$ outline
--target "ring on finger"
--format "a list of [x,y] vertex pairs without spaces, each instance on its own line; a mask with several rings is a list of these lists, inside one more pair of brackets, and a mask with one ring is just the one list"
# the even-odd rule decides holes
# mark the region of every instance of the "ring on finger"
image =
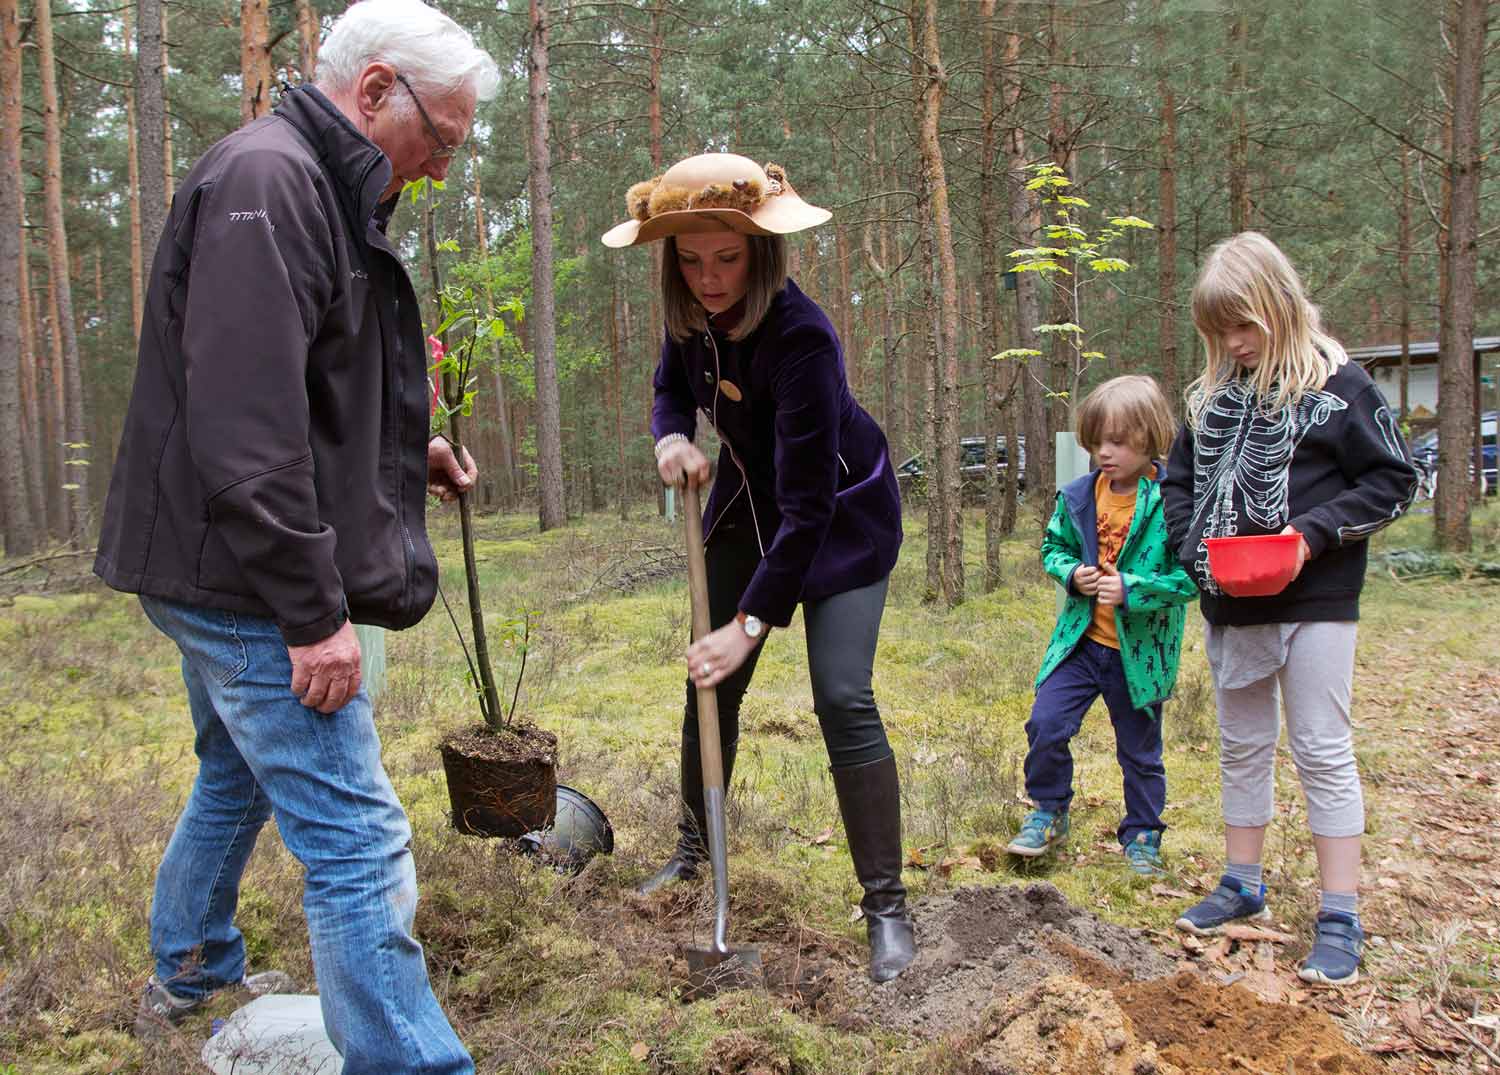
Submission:
[[705,660],[700,667],[700,675],[707,676],[711,674],[712,670],[712,664]]

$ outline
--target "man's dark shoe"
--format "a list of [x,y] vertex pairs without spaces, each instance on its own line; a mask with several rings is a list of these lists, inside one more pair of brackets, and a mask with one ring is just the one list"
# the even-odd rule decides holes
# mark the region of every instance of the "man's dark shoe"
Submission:
[[[183,998],[175,995],[152,973],[145,986],[134,1024],[134,1035],[139,1038],[157,1037],[200,1009],[212,995],[196,998]],[[249,975],[230,988],[242,988],[254,996],[293,992],[296,986],[290,975],[277,969]]]

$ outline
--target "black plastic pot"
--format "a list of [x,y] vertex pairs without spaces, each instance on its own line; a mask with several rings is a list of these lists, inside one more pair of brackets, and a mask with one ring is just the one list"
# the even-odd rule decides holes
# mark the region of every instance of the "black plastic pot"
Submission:
[[613,853],[613,829],[602,810],[582,792],[560,783],[556,787],[556,810],[554,822],[550,827],[529,832],[518,838],[518,845],[522,851],[546,859],[557,869],[578,873],[597,853]]

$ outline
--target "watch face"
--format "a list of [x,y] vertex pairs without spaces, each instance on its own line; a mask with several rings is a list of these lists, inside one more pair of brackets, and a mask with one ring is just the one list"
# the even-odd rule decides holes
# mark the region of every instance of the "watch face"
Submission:
[[757,617],[748,615],[743,620],[742,625],[745,632],[749,637],[754,638],[759,637],[762,632],[763,627],[762,622]]

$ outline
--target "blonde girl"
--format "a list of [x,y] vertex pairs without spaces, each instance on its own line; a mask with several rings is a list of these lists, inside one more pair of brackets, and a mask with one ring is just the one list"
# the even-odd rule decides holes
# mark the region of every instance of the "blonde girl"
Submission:
[[[1343,984],[1357,980],[1363,940],[1357,905],[1364,809],[1351,738],[1350,705],[1358,612],[1369,536],[1396,518],[1412,502],[1418,479],[1391,410],[1371,379],[1324,330],[1295,270],[1277,245],[1260,233],[1244,232],[1213,247],[1192,292],[1192,314],[1206,354],[1205,369],[1187,391],[1187,422],[1173,446],[1164,487],[1169,539],[1198,584],[1221,732],[1221,774],[1227,867],[1218,888],[1177,920],[1179,928],[1199,934],[1218,932],[1230,921],[1267,915],[1261,862],[1266,828],[1273,814],[1274,758],[1284,704],[1291,750],[1303,789],[1320,872],[1321,894],[1314,945],[1299,974],[1310,983]],[[1300,534],[1298,573],[1280,594],[1234,598],[1223,591],[1208,569],[1206,538],[1280,533]]]

